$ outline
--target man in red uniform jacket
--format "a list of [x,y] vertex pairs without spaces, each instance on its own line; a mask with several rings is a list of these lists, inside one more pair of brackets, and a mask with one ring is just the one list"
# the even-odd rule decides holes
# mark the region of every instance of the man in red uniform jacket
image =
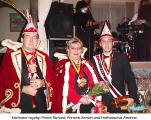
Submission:
[[49,57],[44,53],[36,49],[36,47],[39,42],[39,36],[37,30],[33,24],[32,19],[30,15],[28,15],[28,23],[22,35],[21,41],[23,44],[22,48],[12,52],[6,53],[2,62],[2,64],[0,70],[0,89],[1,87],[0,94],[0,112],[15,113],[44,113],[48,112],[51,108],[52,86],[51,86],[53,79],[54,81],[52,64]]

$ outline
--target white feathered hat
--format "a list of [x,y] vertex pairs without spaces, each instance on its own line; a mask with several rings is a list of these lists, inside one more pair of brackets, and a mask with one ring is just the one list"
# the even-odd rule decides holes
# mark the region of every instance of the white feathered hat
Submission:
[[111,37],[113,40],[113,37],[109,28],[106,22],[104,25],[103,31],[102,29],[102,33],[100,39],[100,40],[105,37]]
[[26,11],[27,15],[27,20],[28,22],[23,32],[23,33],[28,32],[38,32],[37,28],[36,28],[33,23],[32,16],[28,13],[30,12]]

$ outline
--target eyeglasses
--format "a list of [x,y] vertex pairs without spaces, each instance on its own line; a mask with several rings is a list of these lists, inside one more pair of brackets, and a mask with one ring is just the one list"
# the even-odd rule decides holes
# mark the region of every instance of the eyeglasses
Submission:
[[34,39],[38,39],[38,36],[36,35],[32,37],[28,35],[26,35],[25,34],[24,39],[30,40],[31,39],[36,40]]
[[78,48],[74,47],[70,47],[69,49],[74,50],[82,50],[82,47],[76,47]]

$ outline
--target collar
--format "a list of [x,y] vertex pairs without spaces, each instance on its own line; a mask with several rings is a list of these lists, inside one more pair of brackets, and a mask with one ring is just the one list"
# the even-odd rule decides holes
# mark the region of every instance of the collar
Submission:
[[24,48],[23,48],[25,51],[27,55],[31,55],[35,56],[36,55],[36,51],[30,51]]
[[105,56],[109,56],[114,52],[112,51],[111,51],[107,54],[103,52],[104,57]]

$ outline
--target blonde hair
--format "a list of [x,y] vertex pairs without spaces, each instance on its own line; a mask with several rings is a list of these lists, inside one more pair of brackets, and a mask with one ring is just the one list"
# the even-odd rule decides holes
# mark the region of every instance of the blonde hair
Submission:
[[81,44],[81,48],[83,48],[83,44],[81,40],[79,38],[75,37],[76,38],[73,38],[67,42],[67,49],[72,45],[70,44],[76,43],[80,43]]

